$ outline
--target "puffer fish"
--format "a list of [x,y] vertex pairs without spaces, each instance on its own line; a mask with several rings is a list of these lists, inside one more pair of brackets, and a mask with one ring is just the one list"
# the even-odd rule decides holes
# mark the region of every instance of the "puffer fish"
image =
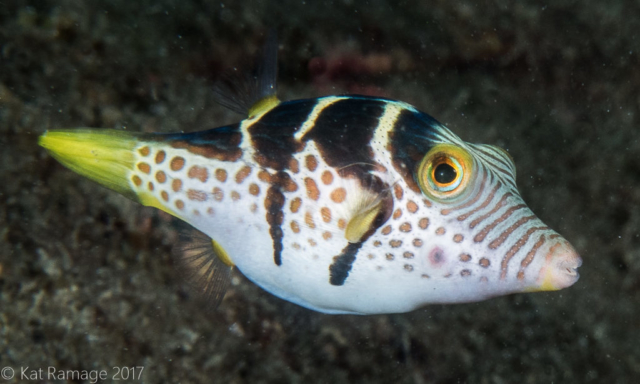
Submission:
[[560,290],[577,282],[581,258],[567,240],[541,222],[524,203],[516,186],[514,159],[500,147],[465,142],[429,115],[404,102],[377,97],[349,95],[282,101],[276,97],[277,42],[268,38],[258,72],[217,88],[221,104],[249,115],[239,123],[192,133],[150,134],[108,129],[78,129],[50,130],[41,135],[38,142],[66,167],[142,204],[162,210],[190,224],[203,235],[188,237],[177,253],[199,289],[216,306],[222,299],[234,267],[269,293],[310,309],[329,314],[374,314],[407,312],[427,304],[473,302],[511,293]]

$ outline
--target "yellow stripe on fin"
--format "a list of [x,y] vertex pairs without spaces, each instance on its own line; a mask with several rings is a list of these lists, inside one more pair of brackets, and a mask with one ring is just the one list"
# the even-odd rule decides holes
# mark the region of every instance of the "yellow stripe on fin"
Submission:
[[141,201],[131,187],[129,177],[134,165],[134,149],[138,143],[138,134],[118,130],[106,129],[75,129],[73,130],[59,130],[47,131],[39,137],[38,143],[43,147],[56,159],[65,166],[77,173],[101,184],[135,201]]

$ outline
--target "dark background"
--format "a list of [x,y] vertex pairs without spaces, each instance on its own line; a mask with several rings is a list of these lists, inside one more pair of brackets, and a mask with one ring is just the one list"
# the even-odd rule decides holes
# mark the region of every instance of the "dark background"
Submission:
[[[152,383],[370,382],[403,383],[637,383],[640,378],[640,166],[639,120],[640,86],[640,3],[633,1],[391,1],[137,1],[42,1],[0,1],[0,366],[92,370],[123,366],[145,366],[143,380]],[[574,244],[584,260],[579,283],[560,292],[512,295],[475,304],[426,307],[408,314],[372,316],[332,316],[316,313],[273,297],[236,273],[233,287],[218,311],[209,314],[185,286],[171,261],[170,250],[180,225],[161,212],[135,204],[63,168],[35,144],[45,129],[88,126],[164,132],[198,130],[230,123],[243,118],[214,104],[211,87],[224,68],[247,63],[269,27],[277,27],[281,41],[279,87],[282,100],[348,92],[381,95],[407,101],[435,117],[467,141],[501,145],[515,157],[521,193],[535,213]]]

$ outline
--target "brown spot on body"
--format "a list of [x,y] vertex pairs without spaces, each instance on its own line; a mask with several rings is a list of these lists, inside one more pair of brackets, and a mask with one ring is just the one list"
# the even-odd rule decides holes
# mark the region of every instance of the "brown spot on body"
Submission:
[[212,215],[213,217],[214,213],[215,213],[213,208],[211,207],[210,206],[207,210],[207,214]]
[[206,168],[198,166],[193,166],[189,169],[188,173],[188,177],[192,179],[195,178],[199,179],[203,183],[207,181],[208,177],[208,172]]
[[163,183],[166,182],[166,174],[162,171],[158,171],[156,174],[156,179],[159,183]]
[[329,171],[327,170],[322,173],[321,178],[322,182],[326,185],[330,185],[333,181],[333,174]]
[[267,171],[261,170],[258,174],[258,179],[266,183],[271,183],[271,176]]
[[383,235],[387,235],[391,233],[392,229],[393,228],[389,225],[385,226],[381,231],[381,232]]
[[250,211],[253,213],[257,212],[258,207],[256,203],[253,203],[250,208]]
[[289,169],[295,174],[297,174],[299,171],[299,162],[295,158],[291,158],[289,161]]
[[165,160],[166,156],[166,155],[165,151],[161,150],[156,154],[155,159],[156,164],[160,164]]
[[486,258],[481,258],[479,261],[479,265],[484,268],[488,268],[490,265],[490,260]]
[[400,209],[396,209],[393,214],[393,219],[399,219],[402,215],[402,210]]
[[212,192],[216,201],[222,201],[224,197],[224,192],[219,187],[215,187]]
[[341,218],[338,221],[338,227],[341,229],[345,229],[347,224],[345,219]]
[[468,262],[472,259],[471,255],[464,253],[462,254],[460,254],[459,259],[463,262]]
[[406,252],[403,253],[403,257],[407,259],[412,259],[414,258],[414,254],[411,252],[406,251]]
[[179,179],[174,179],[172,182],[172,188],[174,192],[178,192],[181,190],[182,186],[182,181]]
[[181,210],[184,209],[185,204],[184,203],[182,200],[176,200],[175,204],[177,208]]
[[145,146],[139,149],[140,156],[141,155],[145,157],[149,155],[150,153],[150,148],[147,146]]
[[395,184],[394,187],[394,192],[397,200],[401,200],[403,197],[404,192],[402,188],[399,184]]
[[153,191],[154,189],[154,184],[152,182],[148,182],[148,187],[149,191]]
[[400,240],[391,240],[389,243],[389,245],[393,248],[398,248],[402,245],[402,241]]
[[375,242],[373,243],[375,247],[380,247],[382,244],[382,242],[378,240],[375,240],[377,241],[373,241]]
[[254,196],[258,196],[260,192],[260,189],[258,185],[254,183],[251,183],[249,187],[249,193]]
[[320,192],[315,181],[313,179],[309,178],[305,178],[305,184],[307,192],[307,196],[312,199],[317,201],[319,198]]
[[222,169],[216,169],[215,173],[215,177],[218,181],[223,182],[224,182],[227,180],[228,174],[226,170]]
[[305,215],[305,223],[310,227],[308,228],[314,229],[316,226],[311,213],[310,212],[306,212]]
[[331,222],[331,217],[332,217],[330,208],[324,207],[322,208],[321,209],[321,214],[323,221],[327,223]]
[[455,234],[453,238],[453,241],[457,243],[459,243],[463,241],[464,237],[463,235],[459,234]]
[[337,188],[330,194],[330,198],[336,203],[341,203],[345,201],[346,197],[346,190],[343,188]]
[[428,279],[430,278],[430,276],[426,274],[422,274],[421,277],[421,278]]
[[300,233],[300,228],[298,222],[294,220],[295,221],[291,221],[290,225],[293,232],[296,233]]
[[370,261],[371,260],[375,259],[375,255],[372,254],[368,254],[367,257]]
[[401,232],[410,232],[412,229],[412,227],[410,223],[406,222],[402,224],[401,224],[399,228]]
[[314,240],[310,238],[311,239],[308,239],[309,244],[312,246],[316,246],[317,244],[318,243]]
[[142,180],[139,176],[135,175],[132,178],[132,182],[138,187],[140,187],[142,184]]
[[237,201],[240,200],[241,196],[240,195],[237,191],[232,191],[231,193],[231,197],[233,201]]
[[415,268],[411,265],[407,264],[405,264],[404,267],[405,270],[409,272],[412,272],[414,269]]
[[137,166],[139,170],[146,174],[150,174],[151,172],[151,168],[149,164],[142,162],[137,164]]
[[423,199],[423,204],[424,202],[425,206],[429,208],[433,206],[432,205],[431,201],[427,200],[428,199]]
[[198,201],[206,201],[208,197],[207,195],[208,194],[203,191],[199,190],[189,189],[187,192],[187,197],[189,200]]
[[471,271],[467,269],[465,269],[461,271],[460,274],[463,277],[467,277],[471,275]]
[[437,228],[435,233],[437,234],[435,235],[440,235],[440,236],[445,234],[446,233],[446,229],[444,227],[440,227],[438,228]]
[[390,261],[393,260],[395,259],[393,258],[395,258],[393,254],[389,253],[386,253],[385,256],[386,259]]
[[414,242],[412,242],[415,247],[421,247],[423,245],[423,241],[421,239],[417,239],[417,238],[412,241]]
[[293,199],[290,204],[290,209],[292,213],[297,213],[301,207],[302,201],[299,197],[297,197]]
[[328,240],[332,238],[332,234],[330,232],[326,231],[322,233],[324,234],[322,235],[325,240]]
[[162,199],[167,202],[169,201],[169,197],[167,192],[166,191],[162,191],[161,194]]
[[251,173],[252,172],[252,168],[248,166],[244,166],[237,172],[235,176],[235,180],[237,184],[241,184]]
[[293,192],[297,191],[298,187],[298,186],[288,175],[289,174],[285,174],[286,176],[283,177],[282,183],[283,189],[287,192]]
[[170,169],[174,171],[178,171],[182,169],[183,168],[185,164],[185,160],[183,157],[177,156],[173,158],[170,163]]
[[418,210],[418,206],[414,201],[411,201],[407,202],[407,210],[412,213],[416,213]]
[[316,170],[318,163],[314,155],[307,155],[305,158],[305,164],[308,170],[312,172],[313,172]]
[[424,230],[428,228],[429,224],[429,219],[427,218],[421,218],[418,224],[420,228]]
[[293,248],[297,250],[300,250],[301,248],[300,244],[294,242],[292,245]]

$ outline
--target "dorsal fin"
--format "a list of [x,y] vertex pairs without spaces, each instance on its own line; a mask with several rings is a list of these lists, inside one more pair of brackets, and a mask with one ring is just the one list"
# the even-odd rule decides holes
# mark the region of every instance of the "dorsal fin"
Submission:
[[173,248],[173,253],[179,267],[192,287],[207,303],[208,309],[214,310],[221,303],[230,284],[231,274],[234,265],[226,251],[215,241],[197,230],[180,233],[179,240]]
[[224,73],[214,87],[214,92],[217,102],[223,106],[244,115],[251,117],[264,113],[279,104],[276,85],[277,75],[277,53],[278,49],[277,36],[274,30],[270,30],[263,46],[257,63],[252,71],[242,71],[236,67]]

